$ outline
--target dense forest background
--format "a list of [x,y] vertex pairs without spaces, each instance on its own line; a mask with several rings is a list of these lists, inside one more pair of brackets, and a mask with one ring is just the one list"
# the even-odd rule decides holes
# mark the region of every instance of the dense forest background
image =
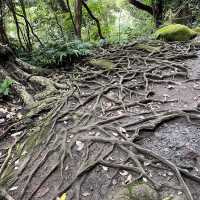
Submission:
[[200,0],[0,0],[0,199],[11,200],[121,200],[129,199],[152,200],[199,200],[200,192],[200,139],[200,97],[199,93],[200,87]]
[[142,1],[132,0],[118,0],[116,1],[104,0],[19,0],[1,0],[0,5],[0,39],[1,43],[10,45],[16,52],[19,57],[35,65],[47,66],[48,65],[60,65],[67,61],[72,60],[77,57],[87,55],[90,48],[116,43],[126,43],[134,39],[144,37],[151,37],[157,27],[172,23],[179,23],[186,24],[190,26],[195,26],[199,23],[200,17],[200,2],[197,0],[178,0],[174,1],[166,0],[146,0]]

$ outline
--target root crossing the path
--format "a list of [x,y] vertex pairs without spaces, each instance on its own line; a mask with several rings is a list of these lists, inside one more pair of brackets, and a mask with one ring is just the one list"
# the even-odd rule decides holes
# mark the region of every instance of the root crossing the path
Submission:
[[[198,200],[199,192],[194,190],[200,186],[200,174],[198,174],[198,152],[193,152],[189,159],[196,160],[194,165],[189,168],[179,165],[175,158],[166,158],[163,154],[164,148],[157,152],[153,146],[145,143],[146,139],[155,138],[155,132],[159,127],[180,119],[188,126],[199,127],[200,113],[198,102],[198,87],[200,83],[198,79],[194,79],[190,76],[191,68],[190,61],[197,58],[198,47],[187,43],[166,43],[159,41],[139,41],[128,45],[95,51],[93,56],[86,58],[80,63],[75,65],[73,71],[55,75],[48,78],[41,75],[32,75],[35,68],[17,59],[7,61],[1,65],[0,76],[15,80],[13,87],[19,96],[27,107],[27,111],[21,119],[17,121],[5,130],[2,139],[9,137],[15,138],[10,147],[5,152],[3,162],[0,162],[0,193],[5,199],[28,200],[37,199],[54,200],[66,193],[67,199],[80,200],[84,199],[99,200],[109,199],[110,194],[122,187],[129,188],[130,185],[145,183],[155,190],[161,200],[174,197],[178,194],[181,199],[190,200]],[[28,80],[25,86],[20,79]],[[12,137],[17,132],[18,136]],[[39,89],[36,93],[34,88]],[[10,71],[14,71],[11,76]]]

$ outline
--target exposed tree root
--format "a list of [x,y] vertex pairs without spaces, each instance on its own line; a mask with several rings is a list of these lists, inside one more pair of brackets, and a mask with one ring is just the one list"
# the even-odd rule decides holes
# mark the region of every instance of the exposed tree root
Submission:
[[[17,130],[23,130],[23,133],[10,148],[6,158],[0,169],[0,179],[5,180],[7,174],[11,168],[11,174],[5,188],[8,189],[14,185],[18,185],[18,189],[14,192],[19,200],[32,200],[43,186],[55,188],[49,191],[50,195],[41,198],[54,200],[67,191],[68,199],[83,199],[82,193],[87,187],[89,177],[101,175],[102,179],[105,174],[110,177],[109,189],[116,190],[116,185],[111,182],[115,179],[119,180],[117,185],[126,184],[136,181],[145,181],[159,192],[164,188],[174,191],[181,189],[183,199],[194,200],[189,186],[185,181],[185,177],[200,184],[200,177],[177,166],[171,161],[144,147],[137,142],[145,131],[149,131],[153,134],[155,129],[161,124],[177,118],[185,118],[187,122],[191,124],[200,120],[200,112],[198,107],[192,108],[167,108],[172,103],[178,105],[178,100],[169,98],[157,99],[152,86],[163,84],[180,84],[188,78],[188,67],[181,63],[182,59],[188,59],[195,56],[192,50],[188,54],[188,46],[184,44],[166,44],[160,41],[161,51],[150,54],[146,51],[134,47],[135,44],[111,49],[98,53],[95,59],[102,58],[112,61],[115,67],[110,71],[89,64],[88,60],[84,60],[84,67],[79,66],[72,72],[66,74],[62,84],[53,81],[44,77],[36,75],[30,75],[35,68],[17,60],[14,76],[9,75],[9,68],[2,68],[3,73],[20,83],[20,77],[28,81],[27,90],[33,100],[29,105],[29,109],[20,120],[6,131],[10,134]],[[158,183],[154,176],[149,175],[152,168],[156,173],[156,170],[167,170],[175,175],[174,182],[169,184],[164,181]],[[125,170],[132,178],[126,181],[123,175],[120,179],[120,173]],[[20,164],[19,170],[14,170],[16,159]],[[38,93],[32,90],[37,87],[41,88]],[[35,183],[35,177],[40,177]],[[153,163],[160,163],[159,167]],[[106,200],[106,195],[101,198]],[[181,52],[177,55],[179,48]],[[99,192],[91,190],[90,192]],[[156,110],[153,106],[157,106]]]

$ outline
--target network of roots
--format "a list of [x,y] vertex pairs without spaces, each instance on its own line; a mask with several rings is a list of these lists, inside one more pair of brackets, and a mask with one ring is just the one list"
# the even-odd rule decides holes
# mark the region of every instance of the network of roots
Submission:
[[[145,181],[153,188],[159,192],[165,187],[172,191],[180,187],[185,199],[193,200],[190,189],[186,183],[184,176],[200,184],[200,178],[180,168],[170,161],[139,144],[142,137],[151,137],[158,126],[166,121],[181,117],[186,119],[188,123],[197,122],[200,118],[200,112],[197,107],[183,108],[179,100],[166,95],[158,99],[154,89],[164,85],[168,88],[185,83],[197,81],[190,79],[188,66],[182,63],[186,60],[196,57],[196,48],[190,44],[167,44],[163,42],[151,41],[147,44],[144,40],[129,45],[104,49],[96,52],[90,57],[75,65],[73,71],[60,74],[53,74],[51,81],[64,84],[65,88],[58,87],[55,93],[51,93],[41,100],[35,100],[34,104],[24,117],[7,130],[7,134],[12,134],[21,131],[14,143],[7,153],[7,157],[1,165],[0,172],[0,182],[2,186],[6,182],[6,189],[17,186],[16,190],[10,192],[18,199],[23,200],[36,199],[41,190],[50,189],[40,199],[54,200],[66,192],[69,199],[106,199],[108,193],[120,186],[139,181]],[[164,177],[157,182],[158,171],[164,169],[174,174],[175,185],[168,185]],[[100,64],[91,64],[90,59],[96,60],[100,59],[112,63],[112,67],[107,68]],[[128,172],[129,176],[121,175],[123,171]]]

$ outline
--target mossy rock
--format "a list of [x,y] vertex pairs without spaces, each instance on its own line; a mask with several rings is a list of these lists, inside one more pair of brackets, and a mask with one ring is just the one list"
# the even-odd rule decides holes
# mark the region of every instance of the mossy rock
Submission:
[[93,66],[101,68],[109,71],[113,70],[115,66],[110,60],[104,59],[93,59],[89,61],[89,64],[93,65]]
[[178,24],[171,24],[157,30],[155,34],[156,39],[161,39],[167,41],[186,41],[190,40],[194,38],[198,35],[197,32],[194,31],[188,27],[184,25]]
[[146,44],[136,44],[135,46],[137,49],[145,51],[149,53],[156,52],[154,53],[159,52],[160,52],[161,48],[162,47],[158,46],[157,47]]
[[158,200],[158,196],[157,192],[148,185],[144,183],[140,183],[142,184],[130,185],[128,186],[123,188],[119,188],[116,193],[116,191],[115,191],[109,196],[108,200]]
[[191,29],[195,32],[199,34],[197,35],[200,35],[200,27],[195,27],[197,28]]

